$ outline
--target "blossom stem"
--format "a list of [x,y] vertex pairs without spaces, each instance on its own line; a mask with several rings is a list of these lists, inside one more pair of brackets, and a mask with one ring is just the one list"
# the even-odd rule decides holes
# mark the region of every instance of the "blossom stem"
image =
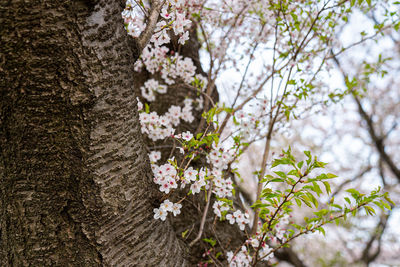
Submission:
[[207,198],[207,202],[205,208],[203,212],[202,219],[200,225],[199,232],[197,236],[189,245],[189,247],[192,247],[196,242],[200,240],[201,237],[203,232],[206,219],[208,210],[210,205],[211,199],[212,189],[212,185],[211,183],[208,193]]

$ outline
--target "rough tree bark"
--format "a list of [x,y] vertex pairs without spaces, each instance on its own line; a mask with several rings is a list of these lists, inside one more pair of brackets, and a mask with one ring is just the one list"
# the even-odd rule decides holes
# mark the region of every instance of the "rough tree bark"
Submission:
[[0,111],[0,266],[183,266],[187,264],[186,258],[187,252],[169,223],[153,220],[153,207],[157,205],[157,189],[153,184],[145,147],[140,131],[133,87],[133,63],[139,55],[133,40],[126,35],[120,13],[125,5],[124,1],[88,1],[33,0],[29,1],[0,1],[0,56]]

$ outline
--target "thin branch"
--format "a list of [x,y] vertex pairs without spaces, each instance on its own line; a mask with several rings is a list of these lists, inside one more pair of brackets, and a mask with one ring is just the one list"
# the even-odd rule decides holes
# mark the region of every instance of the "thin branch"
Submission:
[[[262,191],[263,184],[262,180],[265,175],[266,167],[266,163],[268,158],[270,146],[271,139],[272,135],[268,134],[266,138],[264,152],[262,160],[261,171],[259,176],[259,180],[257,190],[256,201],[259,199]],[[257,231],[258,225],[259,208],[256,208],[254,212],[255,212],[252,226],[251,235],[255,235]]]
[[331,195],[331,199],[335,197],[344,187],[346,185],[360,178],[370,171],[372,168],[372,166],[368,166],[359,173],[352,178],[345,181],[339,185],[336,189]]
[[294,250],[289,247],[285,247],[275,252],[274,255],[277,259],[285,261],[292,264],[293,266],[298,267],[306,267],[305,263],[300,259]]
[[[283,200],[277,208],[274,213],[269,220],[268,225],[261,239],[261,241],[263,241],[267,233],[271,231],[272,223],[273,221],[279,213],[283,206],[289,199],[289,198],[294,192],[294,190],[298,183],[302,181],[302,177],[303,179],[307,174],[303,175],[300,175],[299,179],[292,185],[290,192],[286,195],[285,196]],[[253,263],[253,265],[254,267],[258,260],[258,253],[261,248],[262,242],[260,242],[260,243],[256,250],[254,254]]]
[[269,80],[274,75],[279,72],[287,66],[288,66],[291,61],[296,61],[297,57],[304,45],[308,44],[308,43],[312,38],[311,39],[307,41],[309,35],[312,31],[314,26],[322,12],[326,10],[326,4],[325,4],[322,9],[318,12],[315,18],[312,22],[311,25],[294,54],[286,63],[274,72],[273,72],[269,75],[264,80],[254,92],[248,97],[237,107],[236,107],[232,113],[227,113],[227,114],[222,123],[218,132],[220,135],[226,126],[230,118],[236,111],[240,110],[262,90],[264,86]]
[[[237,101],[244,83],[246,77],[248,72],[249,67],[253,60],[254,56],[254,54],[259,44],[257,41],[253,48],[250,54],[249,59],[247,64],[243,75],[241,81],[236,95],[234,100],[232,104],[232,107],[235,106],[236,102]],[[261,34],[265,26],[265,24],[261,27],[260,33]]]
[[[393,161],[391,157],[387,154],[385,149],[384,140],[382,137],[378,136],[375,127],[371,118],[364,109],[359,98],[353,90],[351,91],[354,101],[355,101],[360,115],[367,125],[367,129],[371,139],[381,158],[388,166],[391,171],[400,182],[400,170]],[[345,80],[348,80],[348,76],[344,71],[337,57],[336,57],[332,51],[332,56],[335,62],[342,74]]]
[[[209,108],[209,98],[211,98],[211,96],[215,88],[215,83],[222,66],[225,59],[226,53],[225,53],[220,60],[218,67],[214,73],[214,78],[211,79],[211,75],[212,67],[214,66],[214,62],[212,60],[210,63],[210,67],[208,75],[208,83],[206,89],[205,88],[206,94],[210,97],[205,99],[204,108],[203,107],[203,112],[207,112]],[[229,34],[234,27],[235,27],[238,20],[242,14],[242,13],[246,8],[246,6],[244,6],[237,15],[234,22],[225,34],[222,40],[226,40]],[[206,120],[202,117],[198,126],[195,132],[196,134],[200,132],[204,125],[205,121]],[[207,37],[204,33],[204,37],[207,38]],[[209,45],[207,49],[210,49]],[[211,52],[210,50],[210,54],[211,56]],[[202,30],[204,30],[203,27]]]
[[203,232],[206,219],[207,215],[211,200],[212,189],[212,185],[210,185],[210,187],[208,191],[207,200],[207,201],[202,217],[201,221],[200,226],[199,232],[197,236],[189,245],[189,247],[192,247],[196,242],[200,240],[201,237]]
[[[365,262],[367,266],[377,258],[380,253],[381,247],[382,236],[387,225],[387,222],[391,214],[392,213],[388,213],[381,216],[380,220],[376,227],[375,227],[374,231],[366,245],[363,251],[361,256],[360,261]],[[375,252],[371,254],[372,244],[373,246],[374,241],[378,241],[378,246]]]
[[[263,158],[262,162],[261,171],[258,184],[257,191],[256,201],[260,199],[261,191],[262,193],[263,184],[262,180],[265,174],[267,158],[268,158],[269,151],[270,147],[270,143],[272,138],[273,129],[280,111],[280,110],[283,100],[285,97],[291,75],[292,69],[293,71],[293,66],[291,66],[286,83],[285,88],[280,101],[278,103],[277,109],[274,116],[270,122],[267,136],[266,137],[266,141]],[[257,231],[258,223],[259,208],[256,208],[252,227],[251,235],[255,235]]]
[[145,29],[140,35],[137,40],[138,48],[140,53],[148,43],[150,40],[156,26],[160,12],[161,9],[165,1],[156,0],[152,0],[151,3],[150,13],[148,17],[147,24]]
[[279,249],[283,247],[289,243],[294,239],[304,234],[315,231],[317,229],[327,224],[343,217],[354,210],[358,210],[362,208],[364,206],[368,204],[369,203],[363,203],[351,209],[348,213],[344,213],[340,214],[318,224],[307,230],[301,231],[287,239],[285,242],[283,242],[278,246],[274,248],[268,253],[261,258],[259,259],[261,260],[266,257],[273,253]]

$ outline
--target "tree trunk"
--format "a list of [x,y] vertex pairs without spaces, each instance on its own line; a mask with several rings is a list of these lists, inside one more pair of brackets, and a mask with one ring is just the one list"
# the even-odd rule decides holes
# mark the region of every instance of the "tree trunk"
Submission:
[[0,214],[0,266],[187,266],[185,250],[168,221],[162,222],[153,219],[153,208],[159,206],[159,197],[157,189],[153,183],[145,146],[141,136],[134,91],[133,64],[139,55],[133,39],[126,35],[120,14],[124,6],[124,1],[5,1],[0,2],[0,56],[0,187],[1,191]]

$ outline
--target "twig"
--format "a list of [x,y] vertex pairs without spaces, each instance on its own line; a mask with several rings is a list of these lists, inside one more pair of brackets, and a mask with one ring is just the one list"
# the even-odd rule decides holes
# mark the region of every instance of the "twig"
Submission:
[[331,222],[335,220],[343,217],[347,214],[354,210],[357,210],[368,204],[369,203],[363,203],[358,206],[351,209],[347,213],[345,212],[339,215],[333,217],[326,221],[322,222],[307,230],[303,231],[301,231],[298,233],[289,238],[284,242],[275,248],[274,248],[268,253],[259,259],[261,260],[266,257],[273,253],[277,250],[283,247],[294,239],[304,234],[307,234],[308,232],[312,232],[326,224]]
[[[373,142],[382,160],[387,164],[389,168],[396,178],[400,181],[400,170],[393,161],[391,157],[386,153],[384,142],[384,137],[378,136],[375,127],[371,118],[366,112],[363,107],[360,100],[353,90],[350,91],[356,104],[360,115],[367,125],[367,129],[371,139]],[[341,72],[345,80],[348,80],[348,76],[343,69],[338,59],[335,55],[331,49],[332,58]]]
[[[261,172],[259,178],[259,184],[258,182],[256,201],[259,199],[262,191],[263,184],[262,180],[265,174],[266,163],[270,147],[270,144],[275,123],[279,114],[280,108],[285,97],[291,75],[292,69],[293,71],[293,66],[291,66],[288,76],[284,91],[280,100],[278,104],[277,109],[274,116],[270,122],[268,132],[266,139],[266,143],[264,151],[263,159],[261,169],[262,167]],[[251,234],[251,235],[255,235],[257,231],[258,221],[259,208],[256,208],[253,223]]]
[[[383,214],[380,219],[379,223],[377,225],[374,230],[374,232],[367,243],[362,253],[360,260],[361,261],[365,262],[367,266],[376,259],[379,254],[381,250],[381,246],[382,236],[385,230],[387,223],[389,217],[391,213],[387,213],[389,214]],[[373,244],[376,239],[378,242],[378,246],[375,252],[371,254],[370,252]]]
[[201,237],[203,232],[206,219],[207,215],[207,214],[211,200],[212,188],[212,184],[210,184],[210,187],[208,191],[207,201],[202,217],[201,221],[200,226],[199,232],[197,236],[189,245],[189,247],[192,247]]
[[303,46],[308,44],[308,43],[312,38],[311,39],[307,41],[308,36],[312,32],[313,28],[321,13],[326,10],[326,4],[325,4],[322,9],[318,12],[315,18],[312,22],[310,27],[305,36],[302,40],[299,46],[292,57],[282,66],[274,72],[273,72],[264,79],[255,91],[248,97],[237,107],[236,107],[232,113],[227,113],[227,114],[219,129],[218,133],[221,134],[223,130],[226,126],[230,118],[236,111],[240,110],[261,91],[264,86],[272,77],[274,75],[279,72],[287,66],[288,66],[291,61],[295,61],[299,53],[303,47]]
[[152,0],[151,3],[150,13],[148,17],[147,25],[144,31],[139,36],[137,41],[139,52],[140,53],[148,43],[150,40],[156,26],[160,12],[161,8],[163,5],[165,1],[156,0]]

